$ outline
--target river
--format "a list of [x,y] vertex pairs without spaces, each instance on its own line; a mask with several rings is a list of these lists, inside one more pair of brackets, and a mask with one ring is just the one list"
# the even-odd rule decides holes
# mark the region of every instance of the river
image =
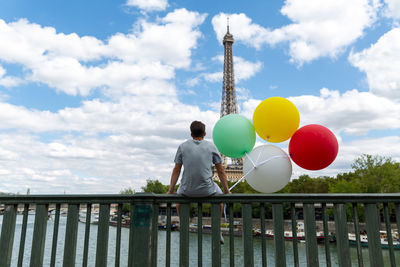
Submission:
[[[62,266],[64,241],[66,225],[66,217],[60,216],[57,251],[56,266]],[[28,221],[23,266],[29,266],[29,260],[31,251],[32,237],[34,222],[34,215],[28,215]],[[17,220],[11,266],[17,266],[18,254],[22,224],[22,215],[17,215]],[[46,240],[44,260],[44,266],[49,266],[50,260],[54,221],[48,220]],[[97,230],[97,225],[91,225],[90,230],[89,253],[88,258],[89,266],[95,266],[95,257]],[[175,231],[171,233],[171,266],[178,266],[179,258],[179,232]],[[76,262],[76,266],[82,266],[85,223],[78,223],[78,237]],[[127,266],[129,232],[129,228],[122,228],[121,236],[121,266]],[[114,266],[115,256],[116,227],[109,226],[109,241],[108,266]],[[158,266],[165,266],[165,249],[166,231],[158,231]],[[211,235],[203,234],[203,266],[211,266]],[[190,266],[197,266],[197,233],[190,233],[189,238],[190,253],[189,257],[190,261]],[[241,237],[235,237],[235,266],[243,266],[243,250]],[[254,260],[255,266],[261,266],[261,238],[254,238]],[[226,235],[225,244],[221,246],[222,266],[229,266],[229,241]],[[268,266],[274,266],[274,244],[273,240],[267,240],[267,261]],[[293,266],[293,251],[291,242],[285,242],[286,248],[286,258],[287,266]],[[300,266],[306,266],[306,248],[304,243],[298,243]],[[330,246],[331,257],[333,266],[338,266],[336,244],[332,243]],[[323,245],[318,245],[319,251],[319,260],[320,266],[325,266],[325,250]],[[357,252],[355,247],[350,247],[352,265],[357,267]],[[368,248],[362,248],[364,265],[369,267]],[[390,265],[388,249],[383,249],[383,255],[386,267]],[[400,264],[400,251],[395,251],[396,257],[396,262]],[[0,227],[2,222],[2,215],[0,215]]]

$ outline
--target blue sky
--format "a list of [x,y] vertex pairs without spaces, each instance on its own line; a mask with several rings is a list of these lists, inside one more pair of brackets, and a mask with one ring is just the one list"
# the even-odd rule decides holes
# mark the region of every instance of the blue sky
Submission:
[[[138,190],[150,177],[168,183],[176,149],[180,142],[189,137],[188,126],[192,120],[199,119],[207,124],[208,137],[219,117],[222,83],[223,51],[222,38],[226,31],[226,17],[230,18],[230,30],[234,37],[234,61],[240,113],[251,119],[254,110],[260,101],[273,96],[287,97],[299,109],[301,126],[313,123],[322,124],[334,132],[339,142],[339,153],[335,162],[325,170],[309,172],[294,165],[293,179],[304,173],[314,176],[333,175],[350,170],[352,161],[363,153],[385,156],[400,160],[400,130],[400,3],[395,0],[326,0],[251,1],[251,5],[243,1],[170,1],[164,0],[90,1],[54,1],[2,0],[0,4],[0,192],[25,192],[29,187],[32,193],[115,193],[128,186]],[[279,145],[287,151],[287,142]]]

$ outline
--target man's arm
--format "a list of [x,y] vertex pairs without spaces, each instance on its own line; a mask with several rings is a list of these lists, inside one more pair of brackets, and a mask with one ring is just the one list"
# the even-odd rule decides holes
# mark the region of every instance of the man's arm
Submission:
[[222,163],[219,163],[215,165],[218,175],[218,176],[220,180],[224,190],[224,194],[229,194],[231,193],[229,189],[227,181],[227,177],[224,169],[222,165]]
[[171,177],[170,186],[168,191],[167,194],[173,194],[174,192],[174,188],[178,180],[181,171],[182,165],[183,164],[180,164],[176,163],[174,168],[173,169]]

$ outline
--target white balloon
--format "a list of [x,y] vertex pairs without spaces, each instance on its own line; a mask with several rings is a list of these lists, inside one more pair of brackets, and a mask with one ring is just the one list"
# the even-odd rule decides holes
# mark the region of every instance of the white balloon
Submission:
[[[246,176],[245,178],[250,186],[257,191],[265,193],[272,193],[280,190],[289,182],[292,172],[292,166],[290,158],[283,150],[278,147],[269,144],[257,147],[252,150],[244,160],[243,169],[244,173]],[[254,165],[257,166],[253,169]]]

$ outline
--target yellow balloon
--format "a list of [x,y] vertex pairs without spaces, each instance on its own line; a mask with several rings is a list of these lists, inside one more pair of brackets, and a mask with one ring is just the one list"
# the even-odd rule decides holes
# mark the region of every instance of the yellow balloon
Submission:
[[253,125],[258,135],[263,139],[273,143],[277,143],[282,142],[290,138],[295,133],[299,126],[300,120],[300,115],[295,105],[287,99],[280,97],[272,97],[267,99],[266,99],[259,104],[255,110],[253,117]]

